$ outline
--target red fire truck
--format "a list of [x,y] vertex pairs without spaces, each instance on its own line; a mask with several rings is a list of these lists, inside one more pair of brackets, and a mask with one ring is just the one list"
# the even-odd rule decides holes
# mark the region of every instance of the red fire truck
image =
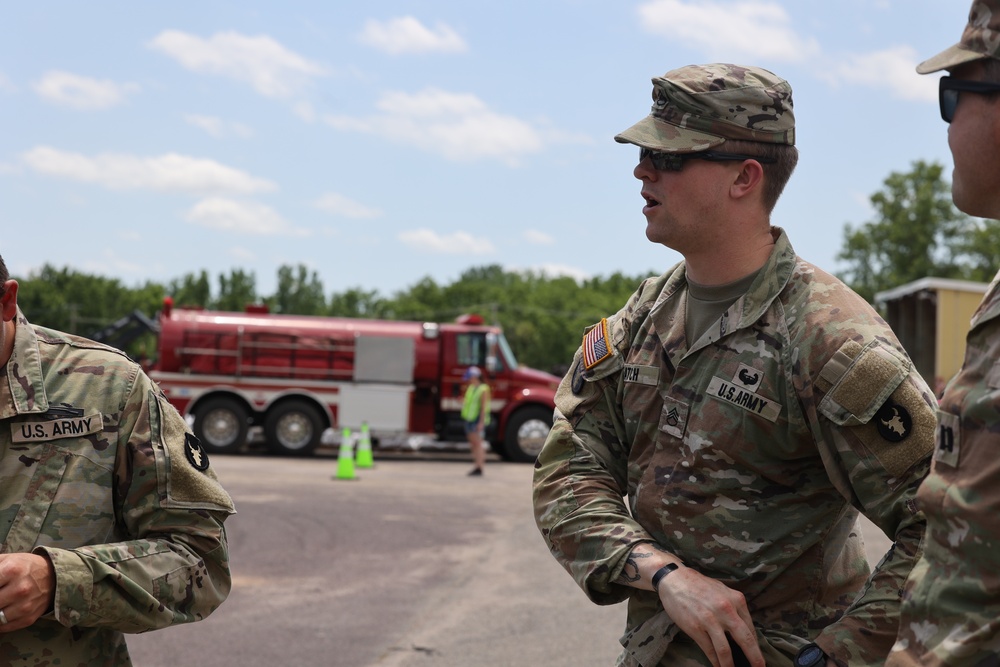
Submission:
[[411,434],[431,434],[442,440],[464,440],[460,412],[464,394],[462,375],[470,365],[480,366],[492,390],[491,425],[486,435],[493,449],[509,460],[532,461],[550,429],[558,378],[550,374],[519,366],[500,328],[485,325],[481,317],[468,314],[449,324],[269,314],[265,308],[248,307],[247,312],[216,312],[172,307],[168,300],[160,314],[158,359],[149,373],[180,412],[193,418],[193,431],[210,452],[234,452],[243,449],[250,426],[263,426],[266,446],[277,453],[303,455],[314,451],[326,429],[359,428],[366,423],[375,443],[404,439]]

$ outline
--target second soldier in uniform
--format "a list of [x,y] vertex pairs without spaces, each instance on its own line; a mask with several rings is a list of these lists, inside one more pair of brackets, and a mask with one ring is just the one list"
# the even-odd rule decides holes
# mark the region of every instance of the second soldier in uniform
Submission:
[[[536,464],[534,491],[535,519],[550,549],[595,603],[629,602],[620,666],[732,665],[742,655],[753,666],[882,665],[896,637],[901,589],[918,552],[925,525],[914,503],[916,489],[928,470],[935,426],[934,397],[886,324],[867,303],[838,280],[796,256],[786,232],[770,224],[770,214],[796,163],[791,87],[786,81],[761,68],[717,64],[679,68],[654,79],[652,113],[615,139],[641,148],[634,174],[641,183],[647,239],[681,252],[685,261],[642,284],[625,306],[590,329],[558,394],[556,421]],[[870,573],[857,522],[861,511],[896,543],[874,572]]]

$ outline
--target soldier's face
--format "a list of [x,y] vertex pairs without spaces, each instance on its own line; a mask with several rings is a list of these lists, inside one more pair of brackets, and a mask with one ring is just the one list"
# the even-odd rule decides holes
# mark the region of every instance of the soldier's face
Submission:
[[[965,213],[979,217],[994,218],[1000,217],[1000,95],[987,95],[962,92],[952,121],[948,130],[948,140],[954,161],[952,184],[953,198],[957,207]],[[950,75],[955,78],[976,81],[982,81],[985,75],[983,61],[973,61],[950,70]]]
[[721,218],[732,174],[738,169],[738,162],[710,162],[702,160],[686,161],[681,171],[657,171],[648,157],[639,161],[633,173],[642,183],[642,195],[646,204],[642,209],[647,221],[646,236],[650,241],[662,244],[679,252],[688,257],[694,253],[711,252],[726,231],[717,223]]

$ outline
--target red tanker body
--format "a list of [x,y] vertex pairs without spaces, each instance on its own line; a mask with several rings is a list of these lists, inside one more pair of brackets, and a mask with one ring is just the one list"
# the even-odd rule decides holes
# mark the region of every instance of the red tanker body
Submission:
[[464,316],[449,324],[267,314],[252,306],[245,314],[173,308],[167,302],[160,316],[159,355],[151,374],[178,410],[193,417],[193,431],[210,451],[225,452],[242,450],[250,425],[263,426],[267,446],[278,453],[309,454],[318,446],[324,429],[368,426],[374,439],[398,440],[412,434],[434,434],[440,439],[464,439],[459,414],[463,398],[462,375],[471,364],[484,369],[492,391],[492,425],[487,435],[494,449],[510,460],[533,461],[550,427],[558,377],[518,365],[499,327],[486,326],[478,316]]

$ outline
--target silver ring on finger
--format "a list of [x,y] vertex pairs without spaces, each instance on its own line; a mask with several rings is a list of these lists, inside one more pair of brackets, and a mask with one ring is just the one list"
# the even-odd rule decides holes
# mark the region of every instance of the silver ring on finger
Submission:
[[9,622],[3,610],[1,608],[0,610],[0,625],[5,625]]

